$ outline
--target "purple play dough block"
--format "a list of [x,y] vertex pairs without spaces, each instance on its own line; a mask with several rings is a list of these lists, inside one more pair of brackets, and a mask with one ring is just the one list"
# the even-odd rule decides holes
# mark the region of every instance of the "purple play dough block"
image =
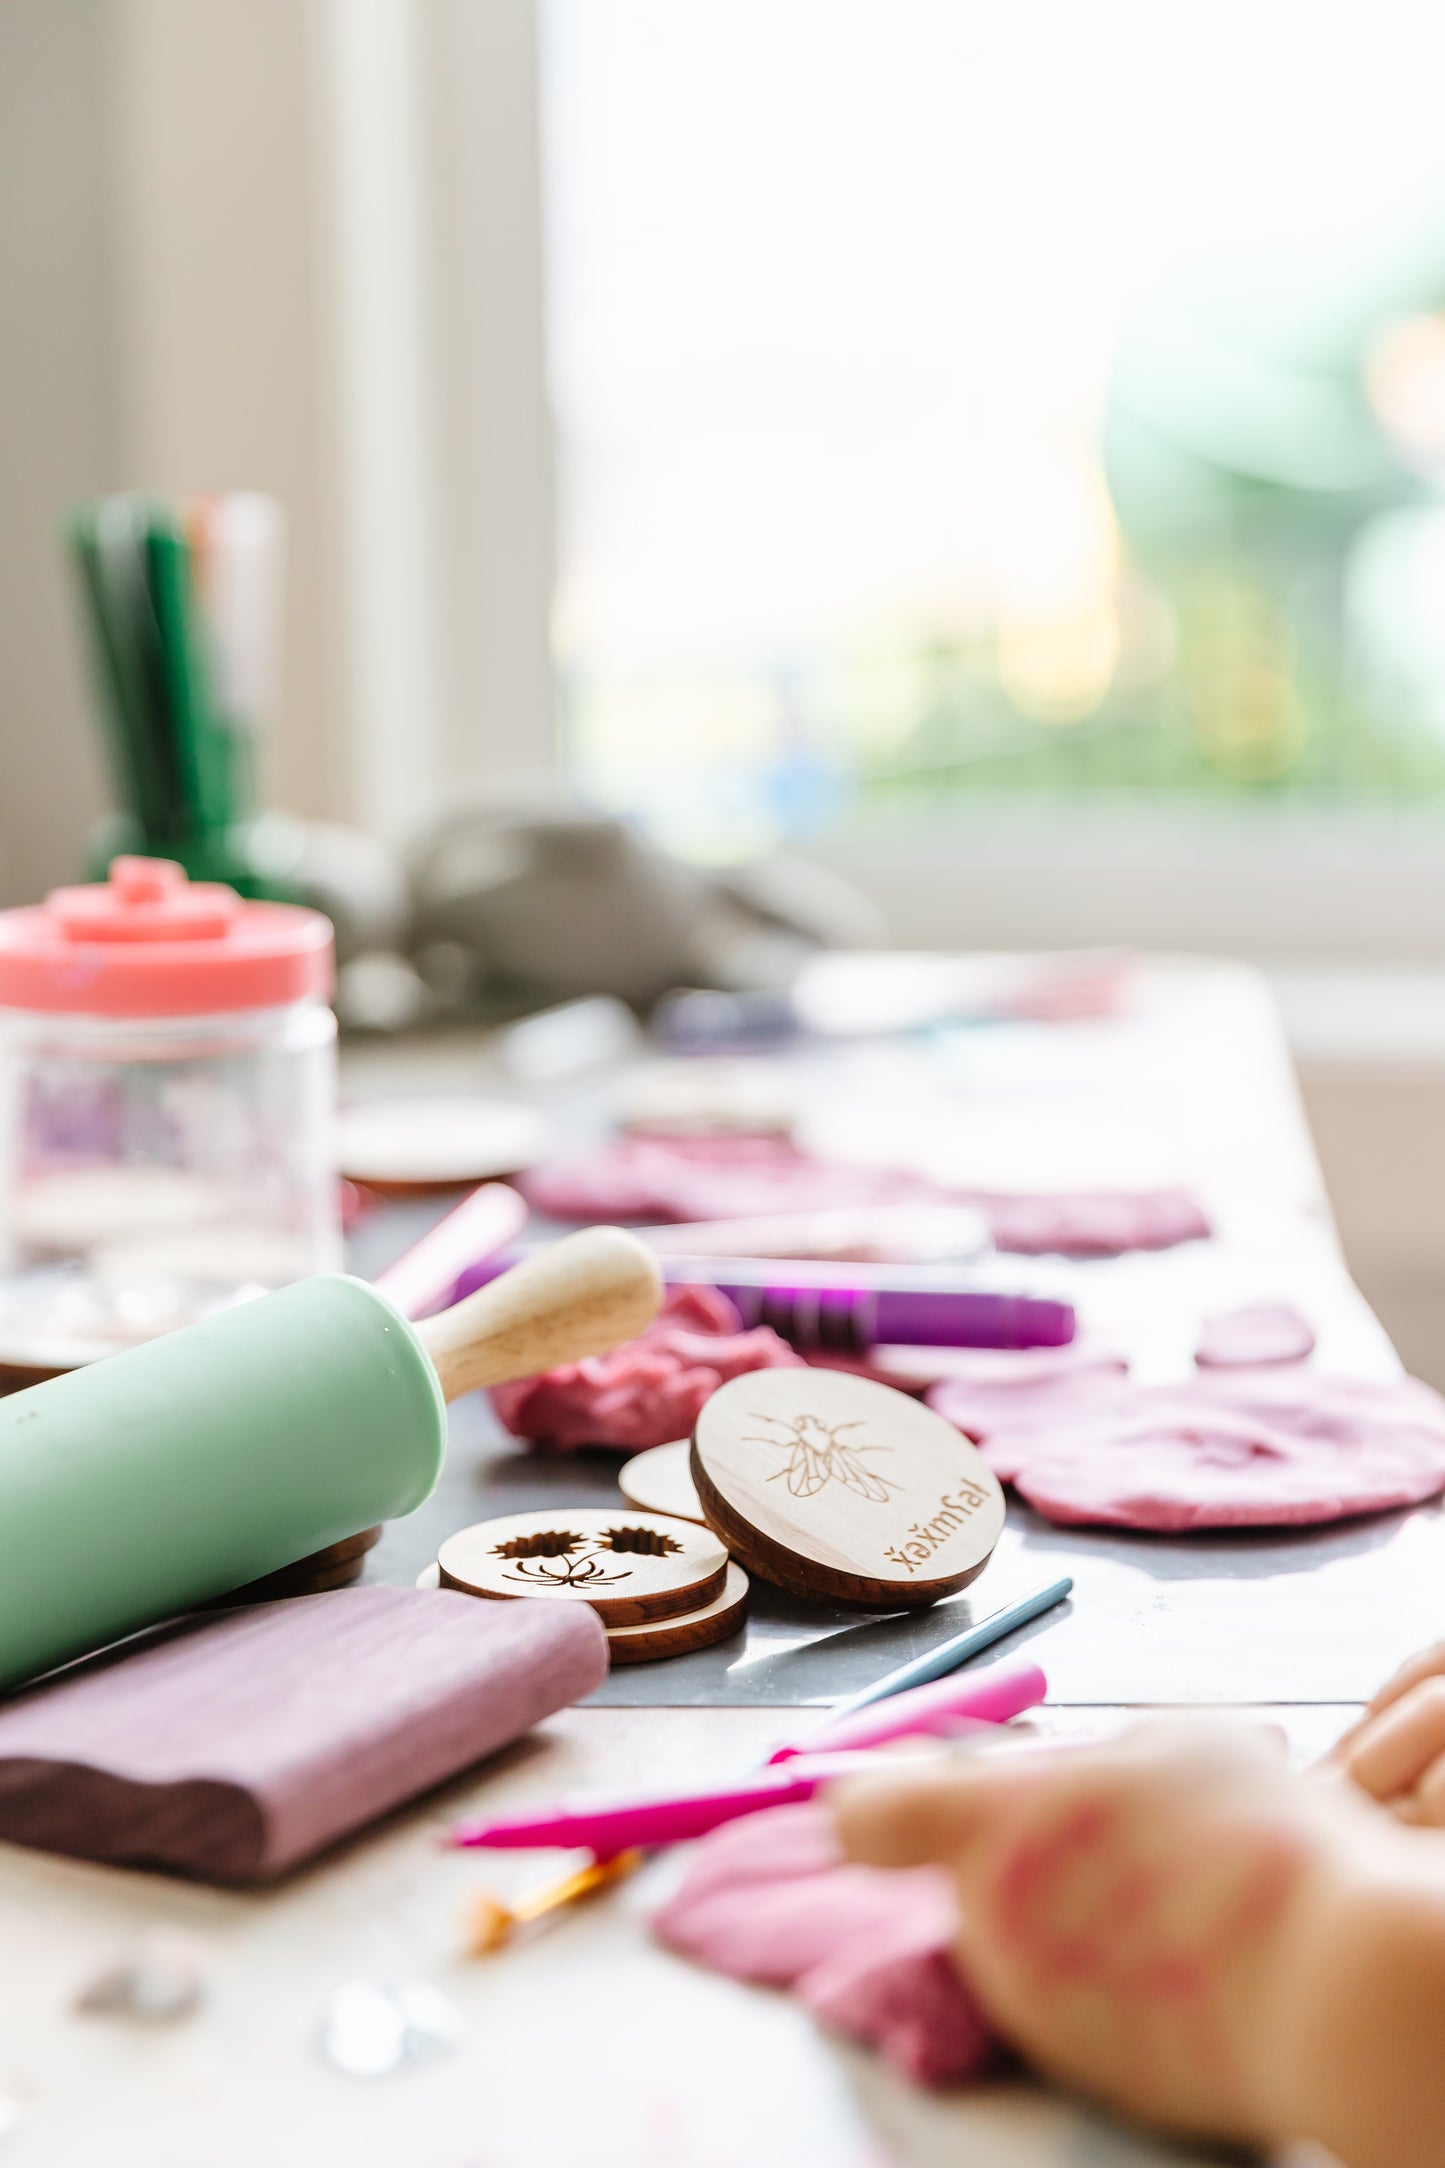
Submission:
[[591,1607],[527,1601],[485,1602],[458,1593],[377,1586],[271,1602],[186,1629],[156,1645],[89,1666],[0,1707],[0,1838],[93,1860],[159,1867],[228,1885],[270,1879],[485,1757],[599,1685],[609,1666],[605,1631]]

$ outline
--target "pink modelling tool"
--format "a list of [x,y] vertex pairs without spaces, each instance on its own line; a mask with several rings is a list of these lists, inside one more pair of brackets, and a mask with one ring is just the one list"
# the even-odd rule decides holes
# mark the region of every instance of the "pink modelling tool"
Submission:
[[456,1825],[450,1840],[458,1848],[590,1848],[599,1859],[608,1859],[629,1848],[661,1846],[701,1836],[721,1824],[775,1806],[805,1801],[829,1781],[880,1766],[868,1752],[797,1756],[777,1769],[766,1769],[740,1784],[706,1791],[580,1802],[574,1807],[563,1805],[541,1815]]
[[451,1840],[456,1847],[512,1848],[588,1847],[603,1861],[631,1848],[649,1848],[698,1837],[723,1823],[772,1807],[807,1800],[827,1780],[880,1766],[870,1749],[899,1738],[986,1731],[1043,1702],[1046,1678],[1037,1665],[1019,1663],[964,1681],[952,1677],[854,1710],[841,1719],[830,1717],[805,1743],[780,1747],[763,1770],[735,1786],[707,1791],[562,1805],[542,1815],[456,1825]]
[[447,1301],[453,1286],[464,1269],[512,1243],[528,1218],[528,1207],[517,1191],[496,1181],[477,1188],[373,1281],[375,1286],[410,1320],[417,1321]]
[[909,1736],[953,1734],[1000,1725],[1043,1702],[1048,1688],[1044,1672],[1032,1663],[1001,1666],[985,1675],[951,1676],[860,1708],[857,1713],[837,1720],[831,1715],[798,1742],[782,1745],[768,1758],[771,1765],[799,1758],[870,1748]]

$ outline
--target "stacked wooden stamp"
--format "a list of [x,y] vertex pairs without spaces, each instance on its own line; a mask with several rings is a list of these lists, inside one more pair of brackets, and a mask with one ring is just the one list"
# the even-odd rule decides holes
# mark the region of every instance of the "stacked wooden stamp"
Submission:
[[745,1612],[749,1580],[711,1529],[660,1514],[572,1507],[510,1515],[468,1527],[449,1538],[419,1585],[447,1587],[486,1599],[535,1598],[554,1601],[584,1601],[596,1610],[606,1628],[613,1664],[651,1660],[708,1646],[735,1631]]
[[976,1451],[948,1421],[901,1392],[851,1374],[808,1368],[751,1372],[721,1387],[702,1408],[693,1437],[639,1455],[621,1470],[619,1509],[565,1507],[487,1521],[448,1538],[420,1585],[454,1588],[484,1598],[536,1597],[589,1603],[604,1621],[614,1664],[688,1653],[727,1638],[742,1623],[752,1574],[805,1598],[877,1612],[923,1607],[965,1588],[984,1568],[1003,1528],[1005,1509],[1000,1485]]
[[731,1380],[706,1401],[697,1420],[689,1466],[704,1519],[747,1570],[801,1596],[877,1611],[926,1606],[967,1586],[986,1565],[1004,1525],[1005,1507],[1000,1485],[976,1451],[948,1421],[895,1389],[847,1373],[810,1368],[757,1371]]
[[705,1519],[690,1471],[691,1439],[683,1438],[640,1452],[623,1465],[616,1480],[624,1498],[640,1509],[702,1523]]
[[381,1524],[377,1524],[212,1600],[216,1608],[314,1594],[352,1585],[362,1576],[368,1553],[375,1547],[384,1532]]

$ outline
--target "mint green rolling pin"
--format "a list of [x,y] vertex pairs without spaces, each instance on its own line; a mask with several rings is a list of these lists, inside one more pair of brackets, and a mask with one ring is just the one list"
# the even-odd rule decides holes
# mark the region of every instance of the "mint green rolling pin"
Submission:
[[367,1283],[341,1276],[318,1276],[0,1400],[0,1687],[10,1687],[70,1658],[205,1601],[422,1503],[437,1479],[445,1446],[445,1403],[466,1392],[612,1349],[651,1322],[662,1296],[652,1253],[620,1229],[595,1228],[560,1240],[448,1311],[413,1326]]

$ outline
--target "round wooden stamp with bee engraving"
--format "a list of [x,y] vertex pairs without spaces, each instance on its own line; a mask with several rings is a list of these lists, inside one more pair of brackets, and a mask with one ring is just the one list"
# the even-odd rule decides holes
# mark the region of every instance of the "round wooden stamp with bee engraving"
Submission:
[[732,1379],[703,1404],[690,1455],[691,1473],[708,1523],[747,1570],[797,1594],[877,1610],[923,1606],[963,1588],[983,1570],[1003,1528],[1005,1509],[1000,1485],[974,1448],[943,1418],[899,1391],[844,1373],[811,1368],[757,1371]]
[[698,1612],[724,1593],[728,1561],[726,1549],[710,1528],[622,1506],[615,1510],[571,1507],[521,1513],[484,1522],[458,1532],[443,1544],[438,1555],[440,1585],[487,1598],[535,1597],[588,1602],[609,1628],[636,1626]]

